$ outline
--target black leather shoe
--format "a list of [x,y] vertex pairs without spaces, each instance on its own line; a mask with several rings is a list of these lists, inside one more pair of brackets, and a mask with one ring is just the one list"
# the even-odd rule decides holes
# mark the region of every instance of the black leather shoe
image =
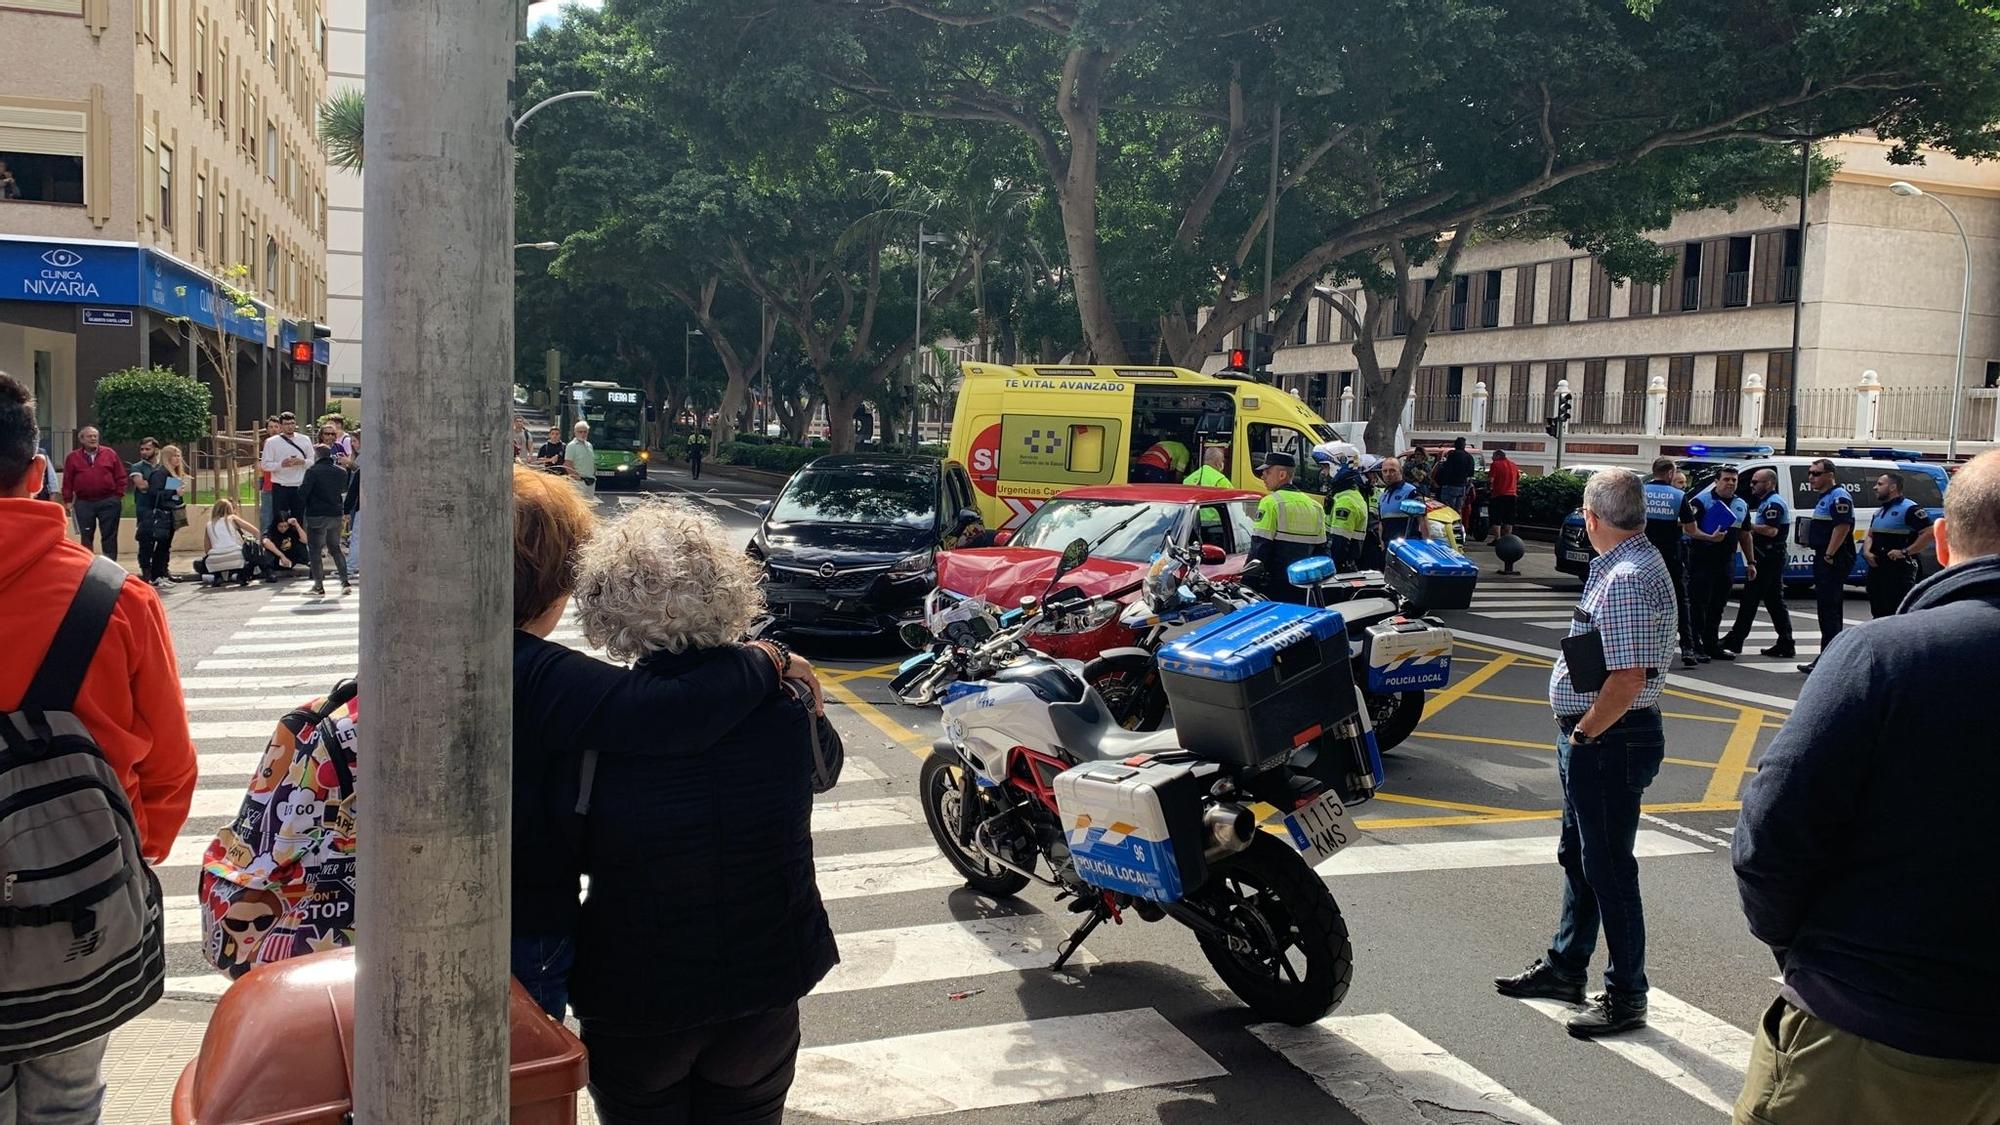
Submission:
[[1566,1025],[1569,1035],[1581,1039],[1591,1039],[1643,1028],[1647,1025],[1647,999],[1644,993],[1607,993],[1591,997],[1588,1008],[1570,1017]]
[[1706,655],[1711,659],[1716,661],[1729,662],[1736,659],[1735,654],[1724,647],[1719,646],[1708,651]]
[[1707,653],[1696,651],[1695,656],[1698,663],[1703,664],[1710,663],[1711,658]]
[[1733,636],[1723,638],[1718,647],[1729,652],[1738,654],[1742,653],[1745,646],[1745,641]]
[[1543,959],[1536,959],[1522,974],[1494,979],[1496,991],[1501,995],[1520,999],[1537,998],[1551,999],[1572,1005],[1584,1003],[1584,981],[1565,977]]
[[1683,649],[1681,653],[1681,659],[1685,668],[1692,668],[1696,667],[1700,660],[1699,656],[1692,650]]
[[1809,675],[1814,669],[1816,662],[1801,663],[1796,666],[1798,672]]
[[1783,643],[1759,651],[1762,656],[1773,658],[1792,658],[1797,655],[1792,644]]

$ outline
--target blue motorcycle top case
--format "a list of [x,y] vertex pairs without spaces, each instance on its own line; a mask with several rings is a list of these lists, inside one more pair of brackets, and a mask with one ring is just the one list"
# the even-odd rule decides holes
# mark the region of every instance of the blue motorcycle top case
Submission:
[[1316,741],[1358,712],[1344,623],[1338,611],[1277,602],[1262,602],[1233,612],[1160,648],[1157,660],[1183,746],[1207,758],[1255,769]]
[[1414,605],[1425,610],[1468,609],[1479,574],[1478,567],[1448,545],[1432,540],[1401,539],[1388,543],[1385,574],[1390,585]]

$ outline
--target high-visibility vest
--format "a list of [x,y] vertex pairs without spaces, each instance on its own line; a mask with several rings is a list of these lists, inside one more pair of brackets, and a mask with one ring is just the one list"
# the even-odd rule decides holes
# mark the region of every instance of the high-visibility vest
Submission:
[[1170,468],[1176,472],[1184,472],[1191,461],[1191,454],[1188,446],[1178,441],[1172,440],[1164,440],[1154,444],[1167,452],[1170,459]]
[[1253,537],[1288,543],[1323,544],[1326,534],[1324,509],[1314,497],[1288,486],[1269,493],[1260,500],[1252,531]]
[[1346,489],[1333,496],[1326,520],[1326,530],[1329,535],[1358,541],[1364,539],[1367,531],[1369,514],[1367,501],[1357,489]]
[[1204,464],[1184,479],[1184,485],[1201,487],[1224,488],[1234,487],[1228,477],[1218,470],[1206,464]]

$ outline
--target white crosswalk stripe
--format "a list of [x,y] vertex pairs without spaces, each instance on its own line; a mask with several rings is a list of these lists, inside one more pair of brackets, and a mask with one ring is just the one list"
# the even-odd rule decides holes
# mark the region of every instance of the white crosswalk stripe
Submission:
[[[836,1120],[874,1122],[992,1110],[1152,1086],[1193,1086],[1228,1077],[1248,1051],[1276,1053],[1313,1083],[1367,1125],[1423,1125],[1442,1120],[1486,1120],[1517,1125],[1561,1125],[1530,1100],[1549,1101],[1522,1074],[1491,1063],[1492,1050],[1408,1013],[1344,1009],[1304,1028],[1222,1021],[1177,1026],[1150,997],[1123,992],[1089,947],[1074,957],[1081,998],[1102,987],[1095,1009],[1049,1014],[1008,1004],[1016,979],[1044,973],[1076,918],[1048,908],[1048,896],[1035,891],[1004,905],[972,895],[932,842],[913,789],[915,759],[884,749],[881,759],[850,751],[840,785],[815,803],[817,885],[836,922],[841,961],[804,1002],[811,1025],[816,1005],[856,1004],[898,1010],[874,997],[891,989],[918,989],[1004,1001],[973,1026],[873,1027],[863,1038],[802,1049],[788,1109]],[[200,861],[218,824],[234,816],[278,717],[355,671],[359,659],[357,598],[319,600],[289,589],[276,595],[224,642],[193,656],[183,687],[203,771],[186,828],[161,866],[170,967],[169,997],[215,1000],[231,985],[227,978],[201,970],[202,924],[196,894]],[[1750,1034],[1655,988],[1650,1032],[1603,1044],[1643,1089],[1666,1084],[1714,1109],[1734,1100],[1746,1062]],[[1557,837],[1552,824],[1486,838],[1366,839],[1319,866],[1330,881],[1553,864]],[[1638,833],[1634,852],[1645,864],[1690,862],[1719,850],[1701,841],[1648,827]],[[1481,605],[1524,622],[1562,615],[1560,592],[1522,589],[1481,598]],[[581,649],[581,632],[569,621],[555,637]],[[1452,1051],[1470,1051],[1514,1090]],[[1523,1030],[1544,1022],[1521,1011]]]

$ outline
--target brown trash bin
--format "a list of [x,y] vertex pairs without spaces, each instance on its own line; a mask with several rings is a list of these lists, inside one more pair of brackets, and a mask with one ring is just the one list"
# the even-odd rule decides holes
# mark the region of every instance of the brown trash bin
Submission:
[[[351,1108],[355,952],[350,948],[322,952],[258,967],[233,984],[221,997],[196,1058],[183,1070],[174,1090],[171,1121],[176,1125],[341,1125]],[[514,1125],[575,1125],[579,1091],[588,1083],[585,1047],[563,1024],[549,1018],[517,982],[511,982],[511,1120]]]

